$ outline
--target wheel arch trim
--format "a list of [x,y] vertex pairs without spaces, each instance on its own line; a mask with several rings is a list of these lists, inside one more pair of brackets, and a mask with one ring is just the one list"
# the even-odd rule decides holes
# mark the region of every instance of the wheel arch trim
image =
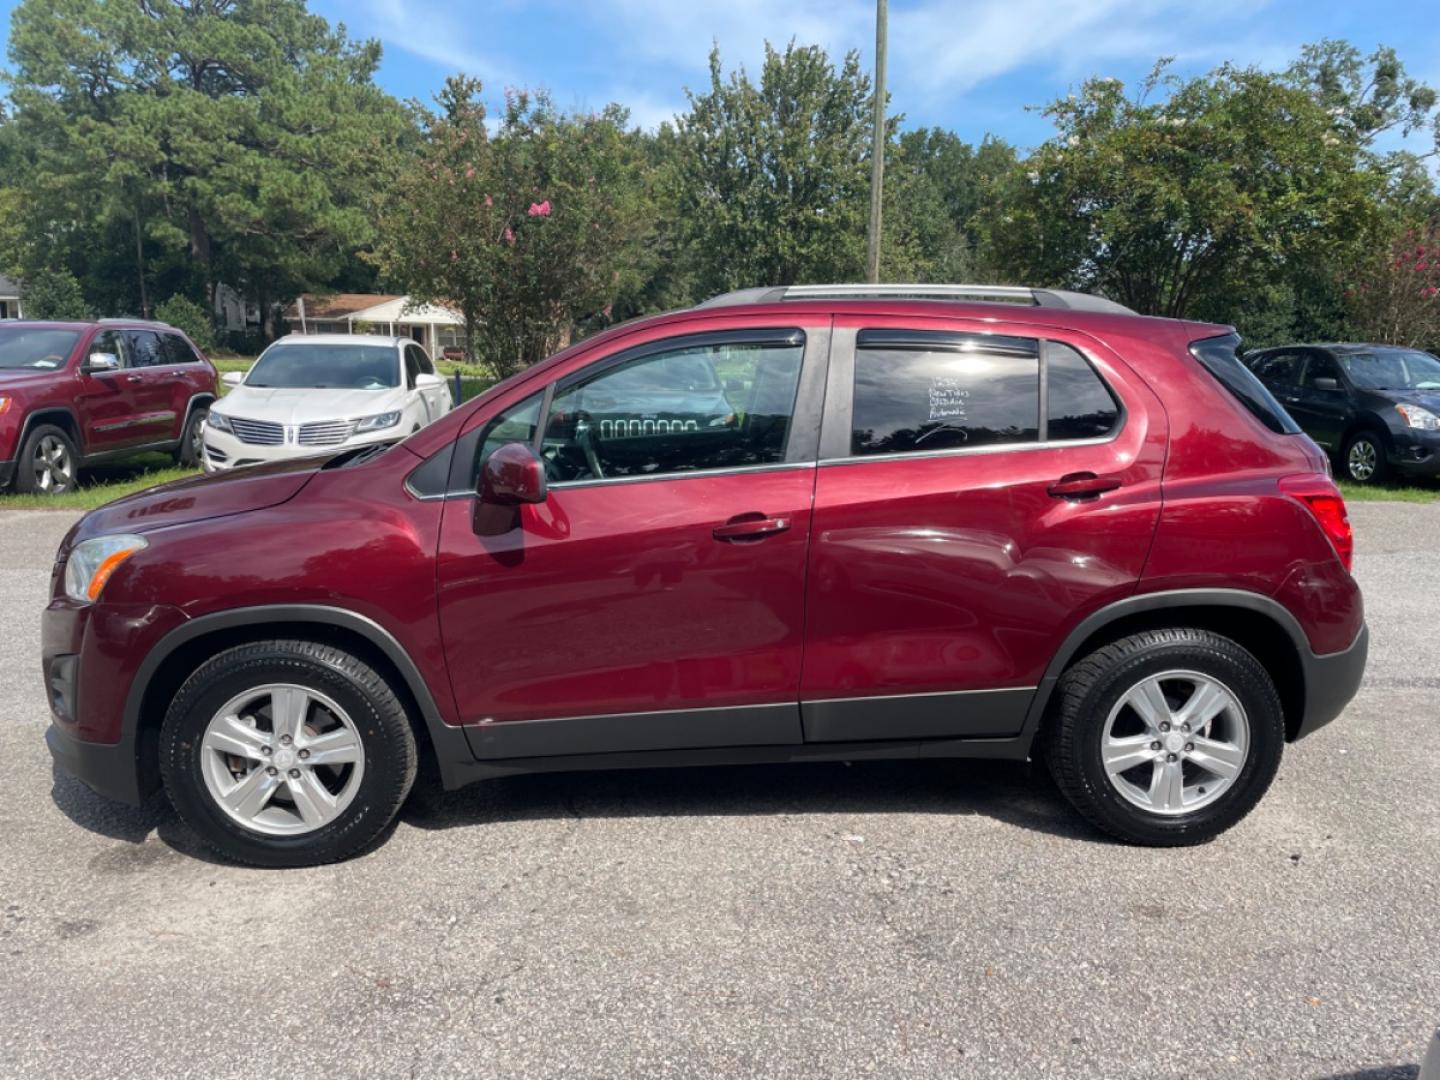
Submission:
[[122,739],[139,741],[145,698],[154,679],[165,663],[183,646],[214,633],[277,624],[308,624],[337,628],[355,634],[379,651],[398,673],[417,706],[444,778],[448,778],[456,761],[465,762],[473,759],[462,729],[447,724],[423,675],[403,646],[385,627],[371,618],[348,609],[326,605],[297,604],[252,606],[215,612],[193,618],[170,631],[151,649],[139,666],[126,697],[122,719]]
[[1068,633],[1048,665],[1036,691],[1025,720],[1022,737],[1032,740],[1038,731],[1055,688],[1061,676],[1074,660],[1083,644],[1106,627],[1131,616],[1173,609],[1198,608],[1227,608],[1237,611],[1248,611],[1271,619],[1283,629],[1298,654],[1308,684],[1308,661],[1315,656],[1299,622],[1281,603],[1266,595],[1245,590],[1196,588],[1160,591],[1134,595],[1111,603],[1088,615]]

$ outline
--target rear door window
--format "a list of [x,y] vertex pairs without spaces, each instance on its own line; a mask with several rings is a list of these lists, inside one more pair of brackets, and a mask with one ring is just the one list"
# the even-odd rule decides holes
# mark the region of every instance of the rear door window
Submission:
[[864,330],[859,334],[855,356],[850,455],[863,456],[925,452],[1038,442],[1040,438],[1040,344],[1032,339],[914,331]]
[[1043,378],[1047,406],[1045,440],[1061,441],[1103,438],[1115,432],[1120,420],[1120,408],[1116,399],[1087,359],[1071,346],[1049,341],[1045,344]]
[[1301,430],[1261,381],[1236,355],[1241,340],[1235,333],[1193,342],[1190,347],[1191,354],[1225,389],[1263,424],[1272,431],[1283,434],[1300,434]]
[[168,362],[163,357],[160,335],[152,331],[132,330],[124,332],[130,347],[129,366],[137,368],[153,367]]

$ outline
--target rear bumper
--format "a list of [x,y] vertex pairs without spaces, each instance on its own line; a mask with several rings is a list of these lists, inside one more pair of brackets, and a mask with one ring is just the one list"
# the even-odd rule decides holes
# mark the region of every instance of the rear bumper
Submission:
[[1308,653],[1302,656],[1305,678],[1305,709],[1294,738],[1299,739],[1316,731],[1336,718],[1356,695],[1362,680],[1368,656],[1368,626],[1363,626],[1352,645],[1340,652],[1323,655]]
[[85,784],[100,795],[134,806],[140,805],[143,799],[135,747],[129,737],[122,738],[118,743],[106,744],[88,742],[74,737],[52,724],[46,731],[46,743],[54,761],[62,770]]

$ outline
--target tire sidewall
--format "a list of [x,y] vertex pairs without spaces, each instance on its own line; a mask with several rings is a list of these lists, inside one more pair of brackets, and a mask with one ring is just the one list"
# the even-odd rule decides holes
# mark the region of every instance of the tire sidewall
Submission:
[[[343,859],[384,829],[392,815],[389,802],[396,787],[407,789],[414,772],[414,750],[396,746],[392,726],[381,712],[385,703],[377,703],[345,672],[307,657],[271,651],[226,662],[227,653],[201,668],[176,696],[162,730],[160,753],[161,770],[168,794],[180,815],[223,853],[245,862],[271,866],[303,866]],[[335,820],[313,832],[295,836],[272,836],[245,829],[216,804],[204,781],[202,739],[209,722],[225,704],[237,696],[268,683],[292,683],[323,693],[346,711],[361,739],[365,768],[353,800]]]
[[[1203,644],[1186,642],[1164,645],[1129,656],[1097,680],[1081,700],[1077,724],[1078,771],[1091,797],[1094,811],[1111,830],[1140,842],[1163,843],[1191,838],[1207,839],[1233,826],[1255,806],[1274,778],[1283,751],[1284,721],[1279,699],[1262,666],[1240,647],[1225,641],[1229,648],[1217,648],[1213,641]],[[1218,679],[1232,691],[1244,709],[1249,727],[1249,748],[1244,767],[1234,783],[1215,801],[1195,811],[1175,816],[1156,815],[1127,801],[1110,780],[1101,755],[1105,728],[1111,712],[1124,694],[1143,679],[1170,670],[1192,670]]]
[[207,406],[200,406],[192,410],[181,433],[181,443],[177,453],[177,463],[183,466],[190,467],[199,466],[203,457],[203,450],[198,443],[199,426],[204,422],[209,410]]

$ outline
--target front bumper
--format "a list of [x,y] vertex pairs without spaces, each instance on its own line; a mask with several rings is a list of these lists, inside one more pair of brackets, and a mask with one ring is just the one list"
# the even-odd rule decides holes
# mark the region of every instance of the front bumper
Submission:
[[288,441],[275,445],[257,445],[244,442],[232,434],[216,430],[207,425],[203,432],[202,468],[208,473],[218,472],[270,462],[336,454],[346,450],[381,443],[393,442],[402,437],[402,432],[408,431],[402,423],[380,431],[354,436],[341,442],[327,445],[306,445]]
[[87,742],[68,734],[52,723],[45,735],[47,746],[55,763],[66,773],[78,779],[100,795],[134,806],[141,805],[143,797],[137,751],[131,737],[123,737],[118,743],[106,744]]
[[1368,626],[1362,626],[1354,642],[1346,650],[1324,655],[1302,652],[1305,681],[1305,703],[1303,715],[1294,737],[1298,739],[1310,734],[1336,719],[1355,696],[1362,681],[1368,655]]
[[1392,439],[1391,451],[1388,457],[1389,464],[1399,473],[1407,477],[1434,478],[1440,475],[1440,432],[1421,431],[1413,429],[1406,429]]
[[15,474],[16,466],[16,461],[0,461],[0,491],[7,490],[10,486]]

